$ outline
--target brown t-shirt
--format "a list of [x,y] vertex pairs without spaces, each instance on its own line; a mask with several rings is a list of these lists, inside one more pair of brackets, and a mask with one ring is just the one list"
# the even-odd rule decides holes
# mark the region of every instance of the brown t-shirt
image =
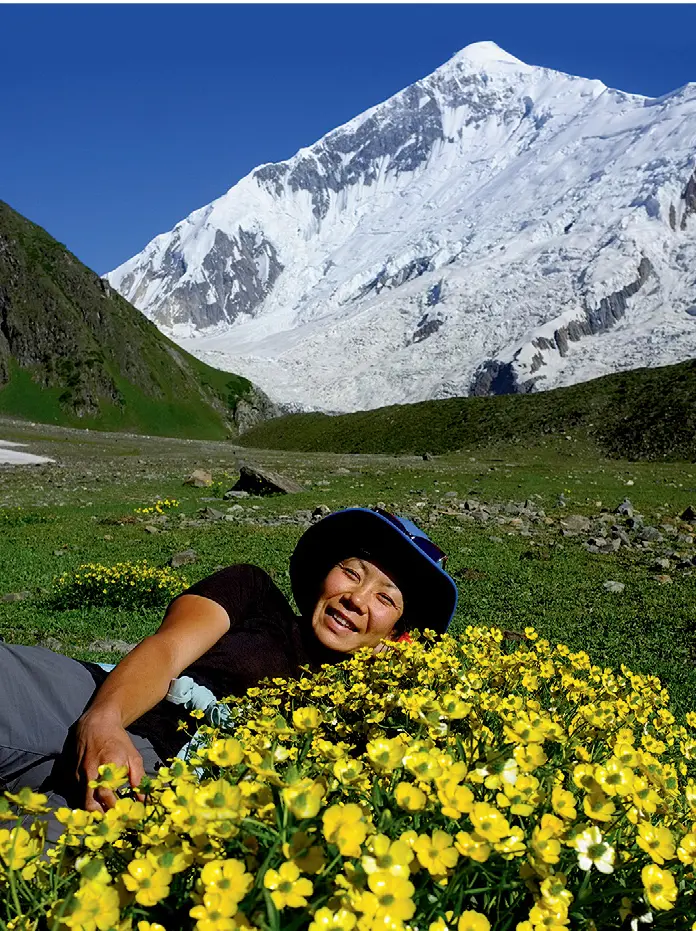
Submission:
[[[301,667],[307,665],[315,669],[325,663],[335,663],[345,658],[343,654],[324,648],[314,635],[309,622],[295,615],[288,601],[265,571],[254,565],[242,564],[228,567],[198,582],[182,594],[192,594],[209,598],[222,606],[230,617],[230,629],[205,653],[181,673],[208,688],[220,699],[228,695],[240,696],[265,677],[297,678]],[[129,726],[129,730],[150,740],[162,759],[175,755],[188,740],[186,732],[177,730],[177,723],[186,716],[182,706],[163,700]],[[99,686],[109,674],[96,664],[84,662]]]

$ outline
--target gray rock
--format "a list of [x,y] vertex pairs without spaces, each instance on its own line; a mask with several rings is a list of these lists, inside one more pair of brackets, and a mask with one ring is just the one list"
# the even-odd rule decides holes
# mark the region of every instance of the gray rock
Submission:
[[116,652],[124,654],[128,653],[137,645],[118,639],[97,639],[88,644],[88,649],[97,652]]
[[195,487],[207,487],[213,484],[213,479],[211,473],[201,469],[196,469],[184,480],[183,484]]
[[443,494],[443,498],[448,499],[453,499],[458,497],[456,496],[458,496],[456,491],[448,491]]
[[693,544],[694,540],[693,535],[689,534],[677,534],[677,541],[685,544],[689,545]]
[[588,532],[591,527],[591,523],[590,519],[582,515],[572,514],[561,519],[560,523],[562,528],[576,532]]
[[155,534],[159,534],[161,530],[157,527],[156,527],[149,524],[144,526],[144,530],[145,532],[153,535]]
[[316,507],[311,513],[311,519],[316,522],[331,513],[331,509],[326,505],[323,504]]
[[221,520],[225,518],[225,513],[217,509],[207,506],[206,508],[199,510],[199,514],[206,520]]
[[625,584],[623,583],[611,580],[603,582],[603,587],[607,592],[614,593],[619,593],[623,592],[625,588]]
[[671,568],[671,564],[669,559],[661,557],[654,560],[651,569],[661,571],[666,571]]
[[241,490],[253,495],[266,495],[296,493],[304,489],[296,482],[278,473],[256,467],[243,465],[240,470],[240,476],[232,490]]
[[54,637],[50,636],[46,636],[39,641],[38,645],[54,652],[61,652],[63,648],[63,642]]
[[331,473],[334,475],[350,475],[351,473],[350,469],[344,468],[345,467],[341,467],[339,468],[338,468]]
[[477,511],[481,506],[479,501],[475,499],[466,499],[463,503],[463,509],[467,511]]
[[563,493],[562,493],[560,494],[559,494],[557,499],[557,503],[559,507],[566,507],[566,501],[565,497]]
[[187,549],[172,556],[169,561],[169,566],[173,568],[178,568],[182,566],[192,564],[197,561],[197,553],[192,549]]
[[623,529],[617,528],[616,530],[612,527],[612,538],[618,539],[622,545],[626,546],[630,546],[631,543],[630,538],[627,533]]
[[20,602],[29,599],[31,596],[31,592],[27,591],[20,591],[22,592],[10,593],[0,597],[0,603],[11,603]]
[[641,515],[635,514],[634,513],[633,517],[626,519],[626,525],[629,529],[636,530],[640,530],[643,526],[643,519]]
[[633,517],[634,513],[633,505],[628,498],[625,498],[623,502],[615,509],[615,513],[620,514],[626,517]]
[[642,540],[646,542],[663,542],[663,536],[658,529],[650,526],[644,526],[640,532],[639,537]]
[[238,503],[227,508],[227,515],[244,512],[244,507]]
[[426,452],[422,454],[422,460],[425,461],[432,461],[432,457],[433,458],[431,454]]
[[249,497],[249,493],[245,491],[230,489],[223,496],[224,500],[230,500],[236,498],[245,498]]

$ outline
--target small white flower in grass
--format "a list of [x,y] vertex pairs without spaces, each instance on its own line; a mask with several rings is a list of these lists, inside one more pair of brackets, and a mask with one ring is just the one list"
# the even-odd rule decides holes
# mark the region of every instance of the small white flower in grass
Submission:
[[578,853],[578,866],[585,871],[590,870],[593,864],[601,873],[611,874],[614,870],[615,849],[603,841],[602,834],[597,826],[592,826],[574,839],[574,845]]

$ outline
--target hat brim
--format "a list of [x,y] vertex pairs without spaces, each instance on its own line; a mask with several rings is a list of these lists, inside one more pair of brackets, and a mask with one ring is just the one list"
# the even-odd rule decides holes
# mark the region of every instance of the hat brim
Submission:
[[403,594],[405,607],[404,615],[408,628],[429,628],[439,633],[446,632],[456,608],[458,593],[454,580],[404,532],[377,512],[364,508],[349,508],[329,515],[309,528],[300,539],[290,559],[290,578],[294,597],[300,612],[309,617],[314,610],[322,581],[336,563],[353,555],[365,555],[393,575]]

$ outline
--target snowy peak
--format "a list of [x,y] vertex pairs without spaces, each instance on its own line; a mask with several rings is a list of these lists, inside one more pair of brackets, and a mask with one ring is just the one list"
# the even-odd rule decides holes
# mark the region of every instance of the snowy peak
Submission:
[[607,89],[604,84],[523,63],[491,42],[478,42],[464,48],[433,73],[327,134],[286,161],[261,165],[210,205],[199,209],[108,276],[111,283],[173,337],[215,366],[242,372],[282,402],[333,410],[348,410],[457,394],[539,390],[624,368],[677,361],[696,353],[696,280],[688,273],[695,263],[696,164],[696,84],[656,100]]

